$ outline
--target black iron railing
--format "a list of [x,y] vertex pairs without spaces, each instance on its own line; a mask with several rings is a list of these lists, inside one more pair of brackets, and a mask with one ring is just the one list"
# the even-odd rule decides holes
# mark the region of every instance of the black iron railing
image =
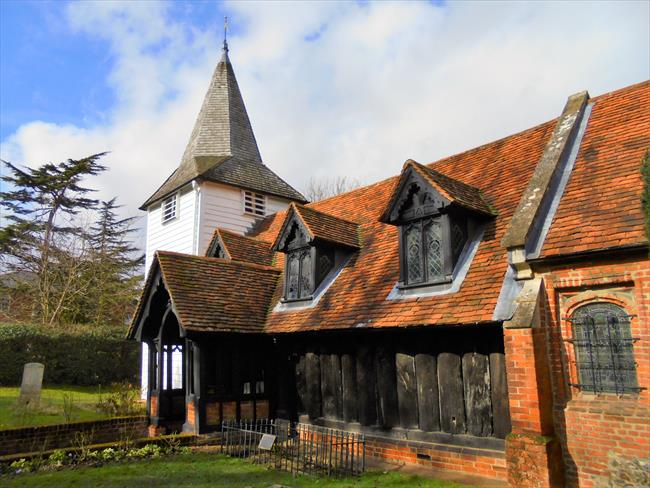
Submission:
[[342,477],[361,475],[365,468],[365,437],[361,434],[298,423],[291,423],[287,421],[262,419],[255,421],[226,421],[222,422],[221,451],[228,456],[246,458],[254,462],[269,465],[276,469],[285,470],[295,474]]

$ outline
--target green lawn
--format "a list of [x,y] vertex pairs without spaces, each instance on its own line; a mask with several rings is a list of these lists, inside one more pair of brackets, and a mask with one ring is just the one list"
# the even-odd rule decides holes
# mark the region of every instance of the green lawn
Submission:
[[294,478],[288,473],[276,471],[238,459],[231,459],[217,454],[207,453],[192,453],[162,458],[119,463],[96,467],[89,467],[51,472],[44,472],[0,478],[0,484],[5,487],[99,487],[134,487],[141,488],[145,486],[168,487],[190,487],[266,488],[275,483],[296,488],[362,488],[381,487],[394,488],[401,487],[443,488],[462,487],[458,484],[395,473],[369,472],[359,479],[336,480],[301,477]]
[[[71,421],[80,421],[106,418],[106,415],[97,410],[96,405],[99,399],[99,387],[57,386],[46,386],[42,391],[40,406],[36,412],[26,412],[21,409],[17,409],[16,405],[20,389],[19,387],[0,387],[0,429],[6,429],[40,425],[56,424],[65,422],[64,411],[64,395],[70,395],[72,399],[72,416]],[[113,390],[104,387],[101,391],[105,395]]]

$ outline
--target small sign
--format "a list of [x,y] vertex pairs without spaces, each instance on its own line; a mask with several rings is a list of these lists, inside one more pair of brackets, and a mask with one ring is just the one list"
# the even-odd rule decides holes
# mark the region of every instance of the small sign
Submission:
[[276,435],[267,434],[263,434],[258,447],[263,450],[271,450],[274,444],[276,439]]

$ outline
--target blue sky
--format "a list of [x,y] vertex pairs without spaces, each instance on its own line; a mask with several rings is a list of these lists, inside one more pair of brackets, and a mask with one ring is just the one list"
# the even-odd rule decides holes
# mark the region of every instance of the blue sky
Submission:
[[0,7],[0,157],[31,165],[110,150],[105,162],[111,170],[93,182],[103,199],[117,195],[129,215],[139,215],[137,208],[178,165],[211,74],[219,58],[224,14],[230,16],[229,52],[263,157],[271,168],[301,190],[312,176],[346,175],[367,184],[397,173],[408,157],[425,163],[508,135],[558,116],[569,94],[586,89],[594,96],[650,78],[650,7],[648,2],[201,2],[130,1],[36,2],[1,0]]
[[[106,81],[116,60],[110,50],[110,42],[85,32],[75,32],[68,29],[65,9],[62,1],[1,0],[0,5],[0,57],[3,76],[0,86],[0,141],[16,131],[20,125],[36,120],[44,120],[59,124],[81,123],[85,125],[94,125],[100,123],[115,102],[114,92]],[[204,1],[171,3],[169,14],[189,26],[204,30],[223,24],[223,14],[219,3]]]

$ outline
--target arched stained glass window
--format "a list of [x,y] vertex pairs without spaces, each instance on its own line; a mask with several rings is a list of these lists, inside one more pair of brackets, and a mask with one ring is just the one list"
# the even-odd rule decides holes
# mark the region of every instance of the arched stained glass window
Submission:
[[631,336],[630,317],[621,307],[611,303],[600,302],[585,305],[577,309],[569,320],[572,322],[573,336],[572,342],[575,350],[579,384],[575,385],[584,391],[621,393],[639,391],[632,345],[636,339]]

